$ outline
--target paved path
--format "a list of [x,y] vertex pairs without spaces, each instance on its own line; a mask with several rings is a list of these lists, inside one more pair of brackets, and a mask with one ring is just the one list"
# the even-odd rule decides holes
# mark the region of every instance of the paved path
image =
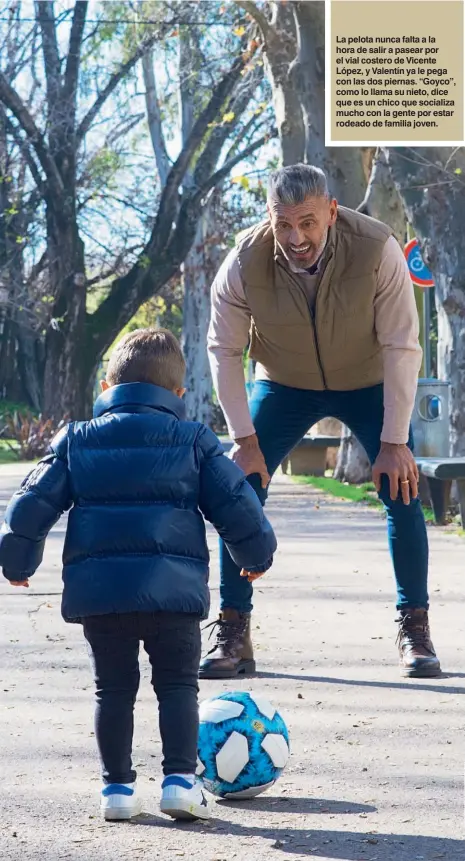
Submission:
[[[149,686],[147,662],[143,660],[143,680],[137,713],[135,760],[146,814],[133,824],[104,824],[95,810],[99,784],[92,731],[92,688],[86,653],[78,626],[65,625],[60,618],[60,558],[64,522],[53,531],[43,565],[28,593],[0,584],[0,700],[1,790],[0,857],[6,861],[96,861],[187,858],[196,861],[335,859],[342,861],[423,861],[463,859],[463,745],[465,541],[442,530],[430,527],[432,554],[431,598],[434,639],[446,673],[439,680],[401,680],[396,665],[393,586],[381,515],[369,509],[319,497],[317,492],[280,477],[272,488],[269,510],[281,543],[275,566],[256,590],[255,636],[260,675],[233,686],[262,692],[283,711],[292,736],[292,763],[273,790],[250,804],[213,803],[215,818],[210,825],[175,825],[157,814],[160,753],[155,706]],[[3,504],[18,483],[13,470],[0,470],[0,499]],[[212,535],[212,605],[218,598],[216,543]],[[232,683],[201,682],[202,697],[230,688]]]

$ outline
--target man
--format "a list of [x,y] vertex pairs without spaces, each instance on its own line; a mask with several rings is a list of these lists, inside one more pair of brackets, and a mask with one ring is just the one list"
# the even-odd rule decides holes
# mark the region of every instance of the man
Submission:
[[[373,466],[373,479],[387,512],[388,537],[397,585],[398,639],[401,674],[408,677],[436,677],[441,671],[429,634],[427,581],[428,545],[423,514],[417,494],[418,472],[412,452],[411,418],[422,355],[413,290],[401,248],[387,225],[341,206],[329,196],[325,173],[313,166],[295,165],[273,172],[268,185],[267,220],[242,233],[218,273],[212,288],[212,310],[208,346],[214,383],[234,444],[232,458],[243,469],[264,505],[270,477],[311,426],[329,415],[349,426],[365,448]],[[255,670],[250,630],[253,586],[241,576],[223,544],[220,549],[221,583],[221,606],[216,643],[200,666],[202,678],[232,678]],[[255,385],[248,405],[241,357],[249,342],[251,356],[257,363]]]

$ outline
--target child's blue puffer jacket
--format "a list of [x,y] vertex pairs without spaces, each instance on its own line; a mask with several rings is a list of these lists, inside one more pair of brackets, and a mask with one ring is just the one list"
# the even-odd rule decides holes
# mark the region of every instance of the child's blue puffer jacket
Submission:
[[0,565],[9,580],[20,580],[32,576],[42,561],[45,537],[64,511],[70,509],[63,555],[63,617],[68,621],[78,621],[87,616],[138,611],[187,613],[206,618],[209,610],[208,572],[209,560],[203,515],[216,527],[238,566],[261,572],[270,566],[277,542],[256,495],[240,469],[226,457],[216,436],[206,426],[184,420],[184,404],[175,394],[151,384],[131,383],[110,388],[97,399],[92,422],[72,422],[55,437],[49,455],[29,474],[9,504],[0,535]]

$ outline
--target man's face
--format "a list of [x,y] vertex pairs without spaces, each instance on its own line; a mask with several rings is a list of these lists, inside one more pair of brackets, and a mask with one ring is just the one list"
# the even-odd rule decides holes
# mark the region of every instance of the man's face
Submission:
[[337,200],[320,197],[308,197],[302,204],[294,205],[285,205],[273,200],[269,201],[267,207],[274,235],[286,257],[298,267],[307,268],[313,265],[323,251],[329,227],[335,222],[337,215]]

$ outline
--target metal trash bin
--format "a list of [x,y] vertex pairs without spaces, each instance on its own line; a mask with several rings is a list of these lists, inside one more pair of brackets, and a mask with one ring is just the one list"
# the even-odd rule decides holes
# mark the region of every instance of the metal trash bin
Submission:
[[414,449],[416,457],[448,457],[450,452],[449,411],[449,382],[430,378],[418,380],[418,386],[412,418],[412,426],[414,441]]

